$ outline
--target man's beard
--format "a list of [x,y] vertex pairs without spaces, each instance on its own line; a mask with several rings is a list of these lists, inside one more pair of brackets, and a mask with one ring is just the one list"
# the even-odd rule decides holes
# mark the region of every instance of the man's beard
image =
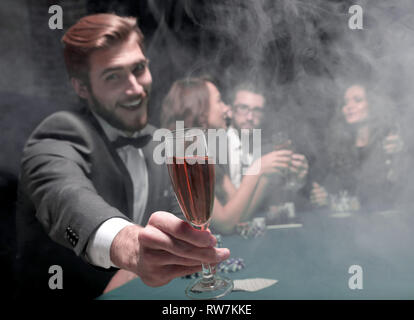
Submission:
[[225,116],[224,118],[225,122],[225,127],[226,129],[230,127],[232,122],[232,121],[231,117],[230,117],[226,115]]
[[[147,123],[147,118],[144,124],[138,123],[136,125],[130,126],[123,122],[121,119],[117,118],[113,110],[112,112],[103,107],[91,90],[89,90],[90,95],[91,99],[92,105],[90,106],[92,110],[107,122],[113,127],[122,131],[133,132],[139,131],[144,128]],[[148,106],[144,105],[140,107],[146,108]],[[147,101],[141,102],[147,104]]]

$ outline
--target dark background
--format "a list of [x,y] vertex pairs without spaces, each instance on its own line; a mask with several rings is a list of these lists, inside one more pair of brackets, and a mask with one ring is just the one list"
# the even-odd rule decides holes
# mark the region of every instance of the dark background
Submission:
[[[60,40],[66,29],[86,14],[105,12],[136,16],[146,38],[146,54],[151,62],[150,67],[153,78],[153,93],[150,104],[150,122],[159,126],[159,112],[162,101],[173,81],[182,77],[208,73],[215,78],[225,98],[236,82],[246,79],[266,84],[269,112],[264,127],[264,132],[277,126],[295,131],[304,145],[312,145],[312,152],[317,155],[322,149],[324,135],[343,94],[342,85],[352,79],[366,80],[376,84],[393,102],[406,124],[407,136],[411,135],[412,100],[414,32],[413,1],[295,0],[248,0],[113,0],[109,1],[75,0],[48,1],[44,0],[2,0],[0,7],[0,198],[1,202],[0,241],[2,275],[13,273],[14,227],[14,202],[22,148],[29,134],[46,115],[58,110],[69,108],[78,101],[69,84],[64,67]],[[364,10],[363,30],[351,30],[348,26],[349,6],[360,3]],[[50,30],[48,7],[55,4],[63,8],[64,30]],[[12,287],[12,277],[6,277],[5,290]]]

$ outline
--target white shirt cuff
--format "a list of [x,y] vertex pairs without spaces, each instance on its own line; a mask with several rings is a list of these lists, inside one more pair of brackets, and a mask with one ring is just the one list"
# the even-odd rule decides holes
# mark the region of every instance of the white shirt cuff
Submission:
[[107,269],[111,267],[118,267],[113,264],[110,258],[110,250],[112,242],[116,235],[125,227],[134,224],[123,218],[110,218],[99,226],[97,230],[92,234],[88,242],[86,250],[86,254],[88,259],[91,264]]

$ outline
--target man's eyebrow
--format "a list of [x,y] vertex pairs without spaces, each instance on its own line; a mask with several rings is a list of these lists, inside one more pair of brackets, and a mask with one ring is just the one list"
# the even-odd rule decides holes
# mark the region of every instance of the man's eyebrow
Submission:
[[[105,69],[101,72],[100,77],[102,77],[111,72],[122,70],[125,68],[125,66],[118,66],[114,65],[116,66],[110,67]],[[147,59],[142,59],[138,61],[131,64],[132,65],[126,66],[127,68],[130,67],[132,68],[132,69],[139,65],[143,63],[149,63],[149,60]]]
[[264,106],[258,106],[260,105],[249,107],[251,106],[246,104],[240,103],[233,105],[236,107],[246,107],[250,109],[251,110],[262,110],[265,108],[265,104]]
[[100,75],[100,77],[102,77],[111,72],[116,71],[122,70],[123,68],[119,66],[115,66],[113,67],[107,68],[102,71]]

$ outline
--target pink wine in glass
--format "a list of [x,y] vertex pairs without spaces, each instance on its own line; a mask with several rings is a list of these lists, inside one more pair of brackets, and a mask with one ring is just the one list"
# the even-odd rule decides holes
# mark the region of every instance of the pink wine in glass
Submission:
[[187,156],[179,158],[174,157],[168,163],[168,170],[177,199],[184,214],[187,220],[194,225],[202,227],[209,221],[213,207],[214,199],[215,171],[214,164],[208,162],[208,157]]

